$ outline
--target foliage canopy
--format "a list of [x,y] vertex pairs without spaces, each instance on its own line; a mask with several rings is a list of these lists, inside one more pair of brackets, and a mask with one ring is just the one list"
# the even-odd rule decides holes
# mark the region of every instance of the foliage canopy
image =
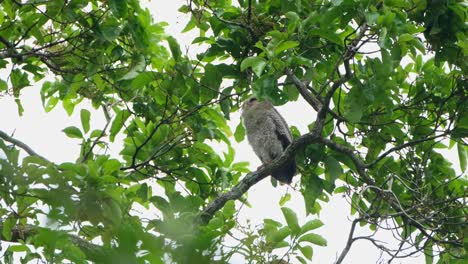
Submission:
[[[326,239],[312,232],[323,224],[317,216],[331,195],[344,194],[350,197],[354,219],[347,244],[336,262],[341,263],[354,242],[353,232],[358,223],[374,230],[391,227],[400,240],[399,248],[388,248],[367,237],[393,259],[422,251],[430,264],[437,255],[439,263],[463,263],[467,247],[466,169],[467,165],[468,108],[467,101],[468,39],[466,2],[455,0],[384,0],[326,0],[190,1],[179,9],[191,17],[184,31],[196,30],[200,35],[191,42],[206,48],[193,59],[184,54],[176,40],[164,31],[165,23],[154,23],[150,13],[135,0],[68,0],[27,1],[5,0],[0,2],[0,68],[4,74],[0,80],[0,94],[16,98],[18,112],[22,112],[22,89],[31,86],[41,86],[40,93],[45,111],[51,111],[60,104],[71,115],[85,100],[104,113],[108,123],[93,128],[95,110],[80,109],[81,127],[67,127],[62,130],[72,140],[80,140],[81,154],[74,160],[59,164],[44,157],[19,140],[0,130],[0,238],[10,242],[2,259],[9,264],[20,252],[22,264],[37,259],[53,262],[146,263],[205,263],[212,261],[227,263],[235,255],[242,255],[247,261],[257,263],[292,261],[304,263],[313,258],[313,247],[327,245]],[[278,106],[303,97],[311,107],[303,111],[317,112],[317,120],[308,120],[310,131],[302,135],[293,127],[295,141],[280,159],[256,172],[249,172],[246,162],[235,163],[231,140],[244,141],[245,133],[241,124],[232,132],[226,122],[251,93]],[[244,195],[250,187],[267,176],[295,154],[300,172],[295,186],[302,194],[310,221],[300,224],[293,209],[282,207],[286,225],[268,218],[259,230],[237,225],[237,211],[242,203],[248,203]],[[459,174],[441,153],[441,149],[457,149],[460,166]],[[120,154],[114,157],[106,152],[106,145],[122,138]],[[136,203],[155,213],[150,220],[134,213]],[[217,154],[210,144],[213,139],[229,146],[227,153]],[[225,242],[233,235],[240,239],[236,247],[229,247]],[[285,254],[277,254],[282,247],[288,248]],[[410,244],[412,251],[401,251]]]

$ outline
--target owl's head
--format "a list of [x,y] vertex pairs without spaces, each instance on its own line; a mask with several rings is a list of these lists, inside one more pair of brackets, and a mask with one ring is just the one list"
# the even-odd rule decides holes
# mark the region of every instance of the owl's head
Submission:
[[242,104],[242,110],[243,114],[246,114],[248,112],[254,113],[259,111],[266,110],[273,108],[273,106],[271,102],[267,100],[258,100],[257,97],[253,96],[249,98]]
[[253,106],[258,103],[257,97],[253,96],[249,98],[242,104],[242,110],[244,111],[249,109]]

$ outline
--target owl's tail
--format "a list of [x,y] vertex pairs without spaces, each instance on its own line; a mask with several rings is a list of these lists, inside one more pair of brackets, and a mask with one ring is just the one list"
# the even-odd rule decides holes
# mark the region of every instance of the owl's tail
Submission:
[[294,159],[293,159],[287,163],[283,166],[274,172],[272,173],[272,177],[273,177],[280,182],[287,184],[291,184],[293,176],[296,174],[296,164]]

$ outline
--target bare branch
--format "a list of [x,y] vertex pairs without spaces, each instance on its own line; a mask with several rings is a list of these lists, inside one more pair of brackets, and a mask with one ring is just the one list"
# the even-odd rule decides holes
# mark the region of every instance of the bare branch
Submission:
[[421,143],[424,142],[436,139],[442,137],[446,136],[450,133],[448,131],[439,135],[420,139],[407,142],[398,146],[396,146],[390,149],[385,152],[372,162],[365,165],[365,168],[369,168],[373,166],[379,162],[381,160],[393,152],[400,150],[404,148],[416,145]]
[[29,154],[29,155],[34,156],[40,157],[42,159],[50,163],[52,163],[51,161],[35,152],[34,150],[27,145],[21,141],[14,138],[2,131],[0,131],[0,138],[15,145],[19,147]]
[[353,220],[350,231],[349,233],[347,242],[345,247],[341,253],[338,259],[335,263],[336,264],[341,264],[344,259],[349,251],[351,247],[353,242],[355,241],[353,237],[356,226],[357,223],[363,219],[359,218],[356,218],[358,219]]

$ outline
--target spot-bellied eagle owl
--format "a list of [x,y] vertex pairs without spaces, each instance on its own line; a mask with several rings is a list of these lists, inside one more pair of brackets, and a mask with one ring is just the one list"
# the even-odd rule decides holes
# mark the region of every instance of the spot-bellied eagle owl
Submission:
[[[259,101],[256,97],[252,97],[242,104],[242,117],[248,140],[254,151],[263,164],[267,164],[280,156],[292,141],[291,133],[285,120],[274,107],[270,101]],[[293,157],[287,164],[273,172],[271,176],[280,182],[290,184],[296,172],[296,165]]]

